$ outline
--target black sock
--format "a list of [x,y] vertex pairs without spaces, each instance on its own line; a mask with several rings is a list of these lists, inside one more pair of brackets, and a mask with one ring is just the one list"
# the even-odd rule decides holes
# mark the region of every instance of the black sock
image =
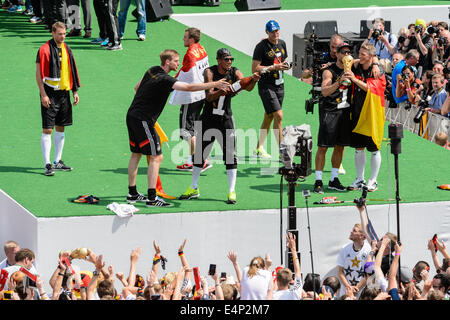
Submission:
[[150,189],[149,187],[148,192],[148,200],[151,200],[152,201],[156,199],[156,189]]
[[128,187],[129,189],[129,194],[132,195],[136,195],[138,194],[136,186],[130,186]]

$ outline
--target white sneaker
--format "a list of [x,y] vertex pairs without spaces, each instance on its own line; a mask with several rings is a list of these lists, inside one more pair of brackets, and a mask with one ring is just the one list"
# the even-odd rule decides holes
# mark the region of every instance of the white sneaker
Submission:
[[138,36],[138,41],[145,41],[146,37],[145,35],[141,34]]
[[370,181],[369,179],[367,186],[367,190],[370,192],[376,191],[377,189],[377,181]]
[[354,190],[361,190],[363,185],[365,184],[365,182],[364,180],[360,180],[357,178],[356,178],[353,183],[349,186],[348,185],[347,190],[353,191]]

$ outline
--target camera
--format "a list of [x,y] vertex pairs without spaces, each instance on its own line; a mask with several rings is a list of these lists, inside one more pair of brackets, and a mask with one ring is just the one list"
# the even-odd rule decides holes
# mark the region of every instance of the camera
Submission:
[[445,46],[447,43],[447,38],[445,37],[439,37],[437,41],[438,45],[441,46]]
[[381,29],[373,29],[372,38],[376,40],[382,33]]
[[413,120],[415,123],[419,123],[422,117],[425,112],[425,109],[429,107],[429,102],[431,99],[431,97],[429,96],[425,99],[421,99],[418,104],[419,110],[415,116]]
[[423,30],[423,26],[422,25],[418,25],[416,26],[415,27],[415,32],[421,34]]
[[365,205],[366,200],[368,191],[368,189],[366,185],[363,185],[362,188],[362,194],[360,198],[358,198],[354,199],[354,203],[358,206],[360,207]]
[[429,26],[427,29],[427,33],[431,35],[437,35],[439,32],[439,28],[435,26]]
[[398,43],[404,43],[406,39],[406,37],[402,35],[398,37]]

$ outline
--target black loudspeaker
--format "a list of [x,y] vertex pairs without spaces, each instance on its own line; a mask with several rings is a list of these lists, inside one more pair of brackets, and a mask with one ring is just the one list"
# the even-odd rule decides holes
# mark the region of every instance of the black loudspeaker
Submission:
[[234,4],[237,10],[240,11],[245,11],[266,10],[270,10],[281,9],[281,1],[279,0],[236,0]]
[[[373,25],[371,20],[360,20],[360,38],[367,38],[371,29]],[[391,25],[391,21],[385,21],[385,31],[389,33],[390,33]]]
[[[146,18],[147,22],[152,22],[159,21],[162,19],[168,19],[173,12],[170,0],[146,0]],[[136,19],[137,17],[137,9],[133,10],[132,14]]]
[[309,36],[313,33],[315,34],[317,38],[322,39],[327,39],[331,38],[332,35],[338,33],[337,22],[335,21],[308,21],[304,28],[304,35],[308,37]]

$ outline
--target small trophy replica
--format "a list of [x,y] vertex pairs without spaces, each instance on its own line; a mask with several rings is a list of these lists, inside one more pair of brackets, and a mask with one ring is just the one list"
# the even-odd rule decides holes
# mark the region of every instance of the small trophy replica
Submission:
[[[354,60],[352,56],[351,55],[347,55],[342,58],[342,62],[344,67],[344,72],[351,70],[353,64],[353,60]],[[343,82],[343,85],[347,86],[347,87],[351,85],[351,80],[347,79],[346,78]]]
[[86,259],[86,258],[88,255],[88,248],[78,248],[76,249],[71,251],[70,256],[71,259]]

